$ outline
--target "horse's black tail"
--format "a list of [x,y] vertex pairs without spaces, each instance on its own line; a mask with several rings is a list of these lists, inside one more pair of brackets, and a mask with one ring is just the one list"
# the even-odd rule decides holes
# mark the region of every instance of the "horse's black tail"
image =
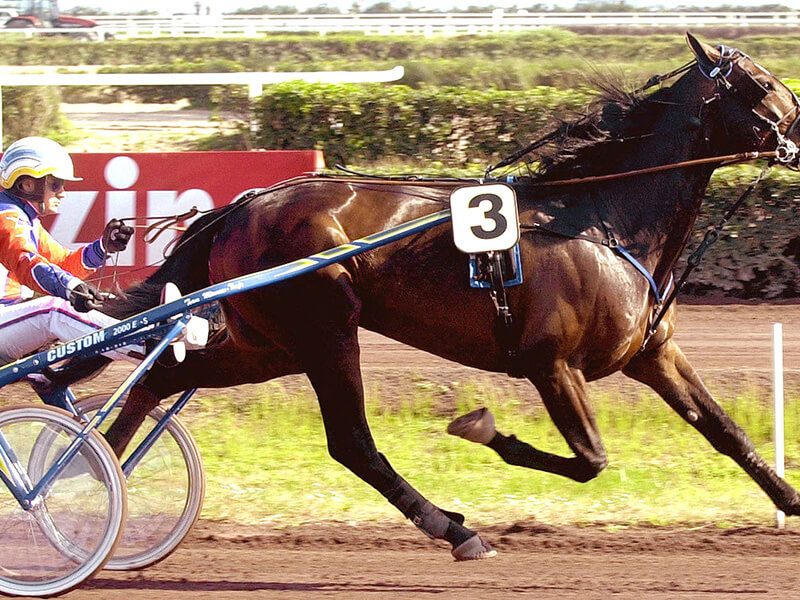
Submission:
[[133,315],[158,305],[164,285],[168,282],[174,282],[184,295],[209,285],[208,263],[210,250],[214,237],[223,226],[229,214],[241,207],[245,199],[239,201],[212,211],[195,220],[181,236],[172,252],[161,267],[144,281],[127,290],[122,294],[104,303],[102,312],[119,319]]

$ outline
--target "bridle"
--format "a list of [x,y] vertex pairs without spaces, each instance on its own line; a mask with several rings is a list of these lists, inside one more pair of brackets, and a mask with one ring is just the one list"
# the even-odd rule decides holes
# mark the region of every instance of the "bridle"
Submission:
[[[771,91],[761,83],[746,69],[739,64],[744,60],[749,60],[756,64],[749,56],[737,49],[721,45],[716,48],[721,53],[716,63],[706,63],[698,58],[697,66],[701,74],[715,83],[717,92],[711,99],[707,100],[707,105],[719,100],[725,95],[742,104],[764,124],[764,128],[759,131],[754,128],[759,150],[765,145],[771,133],[776,139],[775,160],[790,169],[798,170],[798,146],[790,139],[796,127],[800,126],[800,101],[792,90],[786,88],[792,95],[793,107],[773,120],[756,110]],[[726,118],[727,113],[722,109],[723,122]],[[787,126],[782,130],[787,121]]]
[[[720,57],[715,65],[704,64],[698,58],[697,65],[701,73],[716,84],[717,92],[712,100],[719,100],[722,94],[727,94],[739,102],[766,124],[766,133],[756,137],[760,139],[758,150],[765,144],[770,133],[775,134],[776,144],[775,150],[764,153],[744,153],[757,155],[772,154],[775,161],[790,169],[800,170],[797,145],[790,139],[795,127],[800,123],[800,102],[792,90],[793,107],[773,121],[760,113],[757,108],[770,91],[753,77],[751,73],[738,64],[749,56],[736,49],[718,46]],[[693,270],[698,266],[706,250],[717,241],[723,228],[754,190],[766,171],[767,166],[740,196],[738,200],[728,209],[720,222],[712,229],[707,230],[702,242],[689,258],[682,274],[672,287],[667,297],[657,302],[639,352],[644,350]],[[782,125],[794,115],[793,119],[786,128],[785,132],[781,131]]]

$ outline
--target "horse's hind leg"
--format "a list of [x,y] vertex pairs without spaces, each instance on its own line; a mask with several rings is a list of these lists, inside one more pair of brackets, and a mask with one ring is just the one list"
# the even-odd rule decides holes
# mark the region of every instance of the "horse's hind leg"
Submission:
[[189,352],[184,362],[174,367],[166,367],[156,364],[140,383],[132,388],[119,415],[104,435],[117,456],[121,456],[128,444],[151,410],[162,400],[177,392],[198,387],[228,387],[246,383],[253,383],[265,381],[288,374],[301,372],[296,364],[284,351],[275,348],[258,350],[239,347],[231,337],[221,343],[202,350]]
[[104,436],[117,457],[121,458],[125,450],[138,429],[143,423],[148,413],[160,403],[161,399],[150,390],[141,384],[137,384],[131,390],[118,416],[110,426]]
[[730,457],[750,475],[783,512],[794,515],[800,514],[800,496],[797,491],[779,477],[767,463],[756,451],[753,444],[744,432],[714,400],[674,340],[669,340],[663,344],[640,354],[631,361],[623,371],[627,375],[652,387],[685,420],[703,434],[715,449]]
[[299,328],[297,352],[318,397],[331,456],[377,490],[428,536],[448,541],[453,547],[453,555],[459,560],[491,557],[496,553],[477,534],[462,525],[463,517],[440,510],[428,501],[397,473],[376,447],[366,419],[359,359],[360,352],[357,335],[360,302],[344,269],[337,267],[306,281],[296,296],[305,318]]

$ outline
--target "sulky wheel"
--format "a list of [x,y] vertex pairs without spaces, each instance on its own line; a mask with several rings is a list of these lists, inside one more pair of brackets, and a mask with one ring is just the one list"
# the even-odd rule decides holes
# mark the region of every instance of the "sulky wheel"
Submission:
[[[33,499],[25,509],[4,483],[0,483],[0,592],[13,595],[46,596],[61,594],[79,585],[102,568],[114,550],[122,534],[126,513],[126,488],[123,472],[110,447],[96,431],[90,430],[77,447],[77,453]],[[25,406],[0,409],[0,443],[6,451],[9,461],[0,460],[0,469],[32,490],[80,434],[84,426],[68,412],[53,407]]]
[[[201,511],[205,490],[205,476],[201,458],[195,442],[188,430],[176,417],[171,417],[164,432],[127,477],[128,497],[128,523],[116,552],[104,568],[115,570],[133,570],[143,568],[163,560],[176,549],[195,523]],[[144,423],[132,440],[122,458],[122,465],[166,412],[157,406],[150,411]],[[78,400],[75,405],[77,412],[91,416],[107,401],[107,396],[97,395]],[[101,428],[105,430],[115,419],[124,404],[124,398],[111,413]]]

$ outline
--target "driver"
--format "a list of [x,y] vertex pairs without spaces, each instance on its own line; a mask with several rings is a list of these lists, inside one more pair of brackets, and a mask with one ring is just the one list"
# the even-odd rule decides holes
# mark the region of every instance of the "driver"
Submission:
[[[125,249],[134,230],[117,219],[109,221],[99,239],[74,250],[67,250],[44,229],[39,219],[42,215],[57,213],[63,199],[66,181],[81,181],[75,176],[72,160],[64,147],[52,140],[41,137],[25,137],[10,145],[0,159],[0,301],[0,358],[7,362],[27,355],[47,344],[58,341],[67,342],[118,322],[113,318],[98,312],[103,296],[83,279],[103,265],[107,256]],[[106,354],[111,359],[123,358],[137,363],[142,356],[131,356],[123,349]]]

